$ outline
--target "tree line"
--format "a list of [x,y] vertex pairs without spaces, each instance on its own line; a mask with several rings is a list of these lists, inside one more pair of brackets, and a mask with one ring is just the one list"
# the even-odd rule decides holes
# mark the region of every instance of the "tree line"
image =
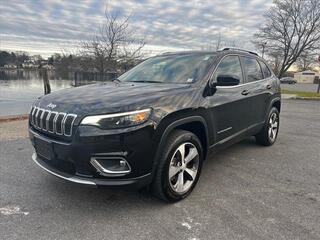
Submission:
[[[281,78],[294,65],[300,71],[311,69],[318,65],[316,60],[320,51],[320,0],[274,0],[272,7],[266,13],[264,22],[253,37],[253,42],[257,49],[262,49],[262,57],[266,58],[272,66],[275,73]],[[137,34],[132,28],[130,22],[132,14],[126,15],[121,15],[116,12],[110,11],[107,5],[104,15],[104,20],[93,34],[89,40],[84,40],[79,43],[76,50],[72,53],[65,52],[60,54],[55,54],[48,58],[47,64],[62,72],[66,73],[72,70],[91,72],[97,72],[101,74],[109,72],[116,72],[120,73],[126,71],[144,59],[143,48],[146,44],[145,37]],[[25,53],[11,53],[4,51],[0,51],[0,67],[9,64],[14,64],[20,68],[25,61],[32,60],[38,64],[41,68],[42,59],[40,55],[30,56]],[[203,46],[212,50],[217,50],[226,45],[220,33],[213,46]]]

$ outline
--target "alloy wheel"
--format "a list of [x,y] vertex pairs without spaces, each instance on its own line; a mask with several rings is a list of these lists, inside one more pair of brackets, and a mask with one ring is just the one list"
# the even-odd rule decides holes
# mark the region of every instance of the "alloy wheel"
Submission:
[[198,173],[199,167],[199,153],[195,145],[189,142],[187,142],[182,144],[177,148],[172,157],[170,162],[169,169],[169,174],[168,174],[170,186],[171,186],[172,190],[179,194],[186,193],[192,186],[196,179]]
[[268,134],[269,138],[273,143],[275,140],[277,135],[279,124],[279,120],[278,115],[274,112],[273,112],[270,117],[269,121],[269,125]]

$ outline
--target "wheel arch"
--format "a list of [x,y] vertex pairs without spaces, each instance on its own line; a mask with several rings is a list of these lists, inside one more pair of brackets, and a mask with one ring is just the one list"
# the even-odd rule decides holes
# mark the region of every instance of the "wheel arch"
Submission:
[[265,115],[265,117],[266,119],[272,107],[278,108],[277,109],[279,112],[280,114],[281,106],[281,97],[274,97],[274,98],[270,100],[269,105],[269,107],[267,104]]
[[193,133],[198,137],[201,142],[203,148],[204,158],[205,159],[207,158],[209,147],[209,136],[207,123],[203,117],[198,115],[196,116],[190,116],[179,119],[172,122],[166,126],[160,138],[156,152],[153,165],[153,169],[152,172],[154,173],[159,162],[161,155],[161,151],[164,147],[166,142],[166,140],[172,131],[176,129],[180,129],[189,131]]
[[280,114],[281,106],[281,102],[280,98],[278,98],[274,99],[271,103],[271,107],[273,107],[277,108],[277,109],[279,112]]

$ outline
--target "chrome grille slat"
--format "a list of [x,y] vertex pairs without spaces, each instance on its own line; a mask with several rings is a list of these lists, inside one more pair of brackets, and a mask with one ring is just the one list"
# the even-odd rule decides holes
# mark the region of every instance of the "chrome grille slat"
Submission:
[[38,120],[39,114],[41,110],[42,109],[38,108],[36,114],[35,119],[35,123],[37,128],[41,128],[39,126],[39,121]]
[[50,110],[37,107],[33,107],[30,112],[30,122],[32,126],[39,130],[62,136],[62,135],[68,137],[72,136],[72,131],[74,124],[75,120],[77,116],[76,114],[68,114],[68,113],[52,111]]
[[61,135],[56,132],[56,121],[58,116],[58,112],[52,112],[56,115],[55,116],[53,120],[53,133],[55,133],[59,135]]
[[[63,133],[62,122],[66,114],[64,113],[58,113],[55,119],[55,133],[59,135],[62,135]],[[61,122],[59,121],[61,117],[62,116]]]
[[45,110],[40,110],[42,111],[40,117],[40,128],[43,129],[43,115],[44,117]]
[[34,124],[34,116],[33,118],[36,108],[37,107],[33,107],[31,111],[31,115],[30,120],[31,118],[31,123]]
[[[55,125],[54,119],[56,118],[57,114],[57,112],[52,111],[49,119],[49,126],[48,130],[50,133],[54,133],[54,127],[55,129],[54,125]],[[51,129],[50,125],[52,124],[52,131],[49,129]]]
[[46,128],[48,132],[49,130],[49,120],[51,115],[51,111],[47,111],[49,112],[46,119]]
[[65,123],[69,117],[70,118],[72,119],[70,125],[70,132],[68,133],[67,134],[66,129],[64,126],[64,135],[67,136],[71,136],[72,134],[72,129],[74,124],[75,118],[76,120],[77,115],[73,114],[69,114],[66,116]]
[[65,114],[65,115],[61,122],[61,129],[63,135],[65,131],[65,121],[67,117],[67,114]]
[[35,110],[33,117],[34,126],[37,127],[37,123],[36,119],[39,108],[36,107]]

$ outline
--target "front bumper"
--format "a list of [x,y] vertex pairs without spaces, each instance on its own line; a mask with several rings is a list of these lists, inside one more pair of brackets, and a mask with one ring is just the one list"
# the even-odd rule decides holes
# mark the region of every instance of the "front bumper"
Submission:
[[36,153],[33,153],[32,158],[33,161],[41,168],[47,172],[59,178],[75,183],[91,186],[97,187],[97,186],[120,187],[130,187],[138,189],[149,184],[151,180],[151,175],[150,173],[143,176],[137,178],[125,179],[117,179],[113,180],[111,179],[107,179],[101,180],[103,179],[87,178],[69,174],[58,170],[52,167],[39,157],[38,157]]
[[[152,128],[147,126],[136,131],[107,135],[103,132],[99,132],[96,128],[92,129],[85,128],[85,129],[78,128],[72,139],[68,142],[53,138],[29,126],[29,137],[35,149],[35,152],[32,157],[33,161],[44,170],[55,176],[68,181],[85,185],[92,186],[124,187],[133,188],[140,188],[151,183],[152,179],[152,173],[153,160],[155,151]],[[126,160],[131,167],[130,173],[126,174],[110,176],[98,171],[90,161],[97,156],[102,156],[107,159],[112,158],[121,158]],[[46,158],[39,154],[39,147],[36,143],[40,140],[48,143],[51,146],[52,152],[50,159]]]

